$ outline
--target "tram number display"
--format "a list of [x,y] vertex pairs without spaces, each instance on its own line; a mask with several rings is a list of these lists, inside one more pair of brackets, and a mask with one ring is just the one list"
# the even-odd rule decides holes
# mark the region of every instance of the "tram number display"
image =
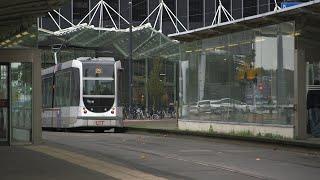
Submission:
[[96,71],[95,69],[96,73],[97,74],[102,74],[103,72],[101,67],[96,67]]
[[95,121],[95,124],[98,126],[103,126],[104,125],[104,121]]

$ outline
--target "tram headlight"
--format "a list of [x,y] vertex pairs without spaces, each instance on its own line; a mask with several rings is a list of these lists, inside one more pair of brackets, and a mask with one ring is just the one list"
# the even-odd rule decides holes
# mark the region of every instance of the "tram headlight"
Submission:
[[86,115],[87,111],[86,108],[83,108],[83,111]]
[[111,111],[111,114],[114,114],[115,112],[115,108],[113,107]]

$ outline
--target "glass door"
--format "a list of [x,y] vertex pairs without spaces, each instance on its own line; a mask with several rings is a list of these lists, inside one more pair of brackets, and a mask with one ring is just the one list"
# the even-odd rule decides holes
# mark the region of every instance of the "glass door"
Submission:
[[307,73],[306,78],[307,76],[307,92],[311,90],[320,90],[320,86],[319,82],[320,78],[320,61],[314,61],[310,62],[307,62]]
[[9,106],[9,82],[9,72],[8,74],[9,68],[7,64],[0,64],[0,141],[8,141],[8,134]]

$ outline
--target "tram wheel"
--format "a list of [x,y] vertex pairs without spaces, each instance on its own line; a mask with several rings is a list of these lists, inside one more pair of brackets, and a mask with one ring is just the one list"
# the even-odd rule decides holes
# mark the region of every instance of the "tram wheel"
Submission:
[[114,127],[114,133],[124,133],[125,131],[125,129],[120,127],[116,127],[115,129]]
[[104,133],[104,129],[97,129],[93,131],[96,133]]

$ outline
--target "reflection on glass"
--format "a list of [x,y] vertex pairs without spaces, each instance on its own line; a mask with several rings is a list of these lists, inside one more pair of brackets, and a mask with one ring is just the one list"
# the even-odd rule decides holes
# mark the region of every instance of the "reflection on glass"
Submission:
[[294,23],[289,22],[260,28],[226,35],[214,38],[206,39],[186,44],[183,50],[180,77],[181,75],[180,89],[182,109],[182,118],[186,119],[258,123],[265,124],[292,124],[293,120],[293,99],[294,93],[293,89],[294,55]]
[[8,86],[7,88],[8,82],[7,84],[8,76],[8,67],[5,65],[0,65],[0,99],[7,99],[8,97]]
[[59,107],[70,106],[71,88],[71,72],[65,72],[61,71],[61,72],[56,73],[55,82],[55,96],[54,101],[55,107]]
[[85,95],[114,95],[114,80],[84,80],[83,93]]
[[11,63],[11,108],[12,130],[12,141],[31,141],[32,112],[32,63]]
[[84,77],[113,77],[114,75],[114,65],[112,64],[97,64],[87,63],[83,63],[83,73]]
[[8,118],[8,109],[6,108],[0,107],[0,140],[6,140],[7,138],[7,128],[8,124],[7,126]]
[[48,108],[52,107],[52,101],[53,87],[52,89],[53,85],[53,77],[51,76],[49,77],[43,78],[42,81],[42,107],[44,108]]
[[7,140],[8,114],[8,91],[8,66],[6,65],[0,65],[0,140]]

